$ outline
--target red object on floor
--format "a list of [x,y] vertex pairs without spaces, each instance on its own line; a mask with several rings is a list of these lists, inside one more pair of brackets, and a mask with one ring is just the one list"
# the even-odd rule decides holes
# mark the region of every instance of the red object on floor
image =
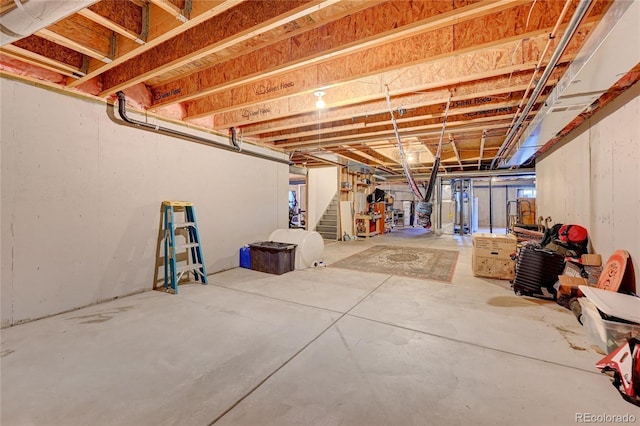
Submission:
[[631,337],[626,343],[620,346],[598,362],[595,366],[604,373],[610,372],[613,373],[613,384],[618,390],[624,399],[636,405],[640,405],[640,340]]

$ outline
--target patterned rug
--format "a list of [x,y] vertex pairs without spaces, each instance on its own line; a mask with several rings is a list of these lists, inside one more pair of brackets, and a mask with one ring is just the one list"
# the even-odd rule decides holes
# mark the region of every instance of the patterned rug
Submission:
[[451,283],[459,251],[424,248],[417,248],[394,246],[378,245],[329,265],[333,267],[348,269],[366,272],[373,272],[439,281]]

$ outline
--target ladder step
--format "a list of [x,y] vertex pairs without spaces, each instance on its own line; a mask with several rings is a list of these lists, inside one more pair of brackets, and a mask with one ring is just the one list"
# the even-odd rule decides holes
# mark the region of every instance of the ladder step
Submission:
[[177,244],[176,249],[186,249],[199,247],[199,244],[197,243],[188,243],[186,244],[178,245]]
[[162,205],[167,206],[187,207],[192,207],[193,205],[193,203],[188,201],[163,201]]
[[180,266],[176,268],[176,274],[180,274],[184,272],[192,270],[199,269],[203,266],[199,263],[192,263],[194,264],[189,264]]
[[195,222],[184,222],[182,223],[174,223],[174,228],[180,228],[191,227],[195,226]]

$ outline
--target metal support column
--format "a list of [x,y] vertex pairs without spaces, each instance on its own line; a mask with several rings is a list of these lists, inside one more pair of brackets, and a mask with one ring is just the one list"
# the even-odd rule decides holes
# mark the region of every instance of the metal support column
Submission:
[[491,176],[489,179],[489,227],[490,233],[493,233],[493,208],[492,204],[493,200],[493,195],[492,182],[493,178]]

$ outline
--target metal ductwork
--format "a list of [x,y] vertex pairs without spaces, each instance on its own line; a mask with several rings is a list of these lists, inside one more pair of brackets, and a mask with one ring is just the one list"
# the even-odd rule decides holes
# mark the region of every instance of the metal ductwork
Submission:
[[32,34],[40,30],[97,2],[97,0],[13,0],[15,6],[5,13],[2,17],[0,24],[0,37],[1,45],[8,44]]
[[574,119],[589,108],[595,101],[622,77],[640,62],[640,5],[639,1],[616,0],[610,7],[550,95],[545,103],[517,141],[508,148],[500,167],[516,167],[526,163],[544,144],[553,138]]

